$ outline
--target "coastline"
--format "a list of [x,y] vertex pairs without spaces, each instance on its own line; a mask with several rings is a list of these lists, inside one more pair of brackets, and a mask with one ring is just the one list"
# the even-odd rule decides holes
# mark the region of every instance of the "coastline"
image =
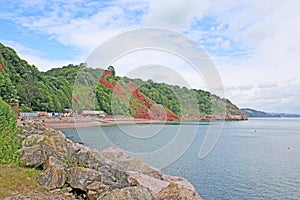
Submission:
[[[133,125],[137,124],[141,125],[158,124],[167,124],[167,125],[180,123],[185,122],[187,123],[192,122],[198,123],[199,122],[206,122],[221,121],[223,120],[192,120],[170,121],[159,120],[137,119],[112,119],[114,118],[104,120],[100,120],[97,118],[81,118],[83,117],[76,118],[68,117],[70,118],[65,118],[61,120],[55,119],[51,119],[47,118],[42,120],[44,125],[48,128],[59,129],[68,129],[81,128],[85,128],[99,126],[104,126],[125,125]],[[241,121],[236,119],[231,119],[231,120],[225,119],[224,121]]]
[[121,124],[127,125],[138,124],[167,124],[178,123],[178,121],[168,121],[156,120],[136,119],[112,119],[100,120],[96,118],[64,118],[63,120],[43,119],[43,123],[46,127],[56,129],[67,129],[80,128],[84,128],[98,126],[111,126]]
[[[55,194],[61,194],[74,199],[109,199],[145,199],[149,200],[164,199],[182,199],[201,200],[201,197],[192,184],[186,179],[182,177],[168,175],[163,173],[158,169],[146,163],[142,162],[139,158],[131,156],[117,147],[113,146],[106,148],[102,152],[71,141],[60,131],[47,128],[43,124],[39,119],[19,120],[18,125],[24,132],[22,143],[20,150],[20,165],[24,167],[36,168],[44,170],[37,176],[37,182]],[[87,123],[86,119],[82,119],[81,123]]]

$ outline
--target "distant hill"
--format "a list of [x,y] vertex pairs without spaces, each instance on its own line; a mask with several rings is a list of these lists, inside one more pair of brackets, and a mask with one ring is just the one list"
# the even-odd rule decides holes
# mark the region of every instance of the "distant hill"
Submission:
[[[132,116],[136,118],[151,118],[159,119],[161,115],[166,115],[166,119],[171,120],[185,119],[190,120],[211,120],[215,119],[238,120],[243,120],[247,119],[246,115],[235,105],[228,100],[219,97],[206,91],[193,89],[188,89],[184,87],[170,85],[163,83],[156,83],[151,80],[146,81],[139,79],[131,79],[127,77],[121,77],[116,75],[112,65],[105,70],[99,68],[95,69],[87,67],[84,63],[77,65],[70,64],[61,68],[54,68],[46,72],[39,71],[35,66],[28,64],[26,60],[21,59],[13,49],[0,43],[0,95],[3,100],[7,102],[19,102],[21,112],[36,111],[61,112],[66,108],[73,108],[80,113],[83,110],[102,110],[107,114],[111,114],[125,116]],[[95,105],[90,104],[95,101]]]
[[252,117],[272,117],[276,118],[285,117],[297,118],[300,117],[300,115],[299,114],[295,114],[279,113],[269,113],[248,108],[242,108],[241,111],[245,113],[247,116],[251,118]]

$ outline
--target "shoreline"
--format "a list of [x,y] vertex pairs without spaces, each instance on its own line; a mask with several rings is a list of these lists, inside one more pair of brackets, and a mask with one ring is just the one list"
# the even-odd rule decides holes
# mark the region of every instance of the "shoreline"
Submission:
[[56,129],[65,129],[84,128],[100,126],[104,126],[123,125],[134,125],[138,124],[142,125],[143,124],[147,125],[152,124],[164,124],[168,125],[173,124],[188,123],[192,122],[196,123],[203,122],[207,122],[230,121],[236,121],[247,120],[247,118],[242,118],[235,116],[227,117],[226,115],[225,120],[223,117],[211,118],[206,118],[202,117],[198,118],[183,118],[180,120],[169,121],[165,120],[153,119],[147,119],[135,118],[129,117],[117,116],[113,118],[102,118],[91,116],[83,116],[78,115],[70,117],[50,117],[46,116],[32,117],[22,117],[18,119],[21,121],[35,120],[37,119],[43,122],[46,127]]
[[121,124],[124,125],[128,125],[141,124],[139,125],[146,124],[169,124],[178,123],[178,121],[170,121],[150,120],[140,119],[120,120],[116,120],[112,119],[108,120],[98,120],[92,119],[86,120],[78,119],[73,120],[69,120],[68,121],[64,120],[59,121],[57,119],[56,121],[50,120],[44,120],[43,123],[46,127],[56,129],[65,129],[84,128],[100,126],[112,126]]
[[[208,122],[223,121],[221,120],[192,120],[170,121],[154,120],[140,119],[125,119],[119,120],[121,119],[115,119],[99,120],[95,118],[85,119],[87,118],[68,118],[70,119],[58,120],[53,120],[45,119],[44,118],[43,123],[46,127],[56,129],[67,129],[84,128],[100,126],[104,126],[125,125],[133,125],[137,124],[141,125],[158,124],[167,124],[165,125],[179,124],[184,122],[188,123],[189,122],[193,122],[197,123],[202,122]],[[238,120],[223,120],[226,121],[240,121]]]

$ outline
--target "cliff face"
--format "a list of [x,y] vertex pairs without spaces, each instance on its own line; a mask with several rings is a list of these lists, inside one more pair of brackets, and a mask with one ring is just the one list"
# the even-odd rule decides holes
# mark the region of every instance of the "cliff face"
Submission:
[[144,163],[138,158],[133,158],[121,150],[115,147],[111,147],[101,152],[72,142],[66,138],[61,132],[46,128],[40,121],[22,122],[18,124],[24,130],[25,134],[22,141],[22,147],[20,150],[20,163],[22,166],[43,169],[43,171],[38,178],[39,183],[53,191],[66,191],[70,196],[74,195],[80,199],[88,199],[92,200],[99,199],[143,199],[147,200],[162,199],[192,199],[197,200],[201,199],[192,184],[184,178],[171,176],[162,174],[159,170],[154,168],[149,165]]
[[226,106],[226,118],[224,119],[229,120],[246,120],[248,119],[246,114],[241,111],[237,106],[230,103],[227,103]]
[[[154,101],[146,97],[134,83],[130,81],[125,85],[114,83],[112,83],[106,79],[114,75],[112,72],[106,70],[100,78],[99,81],[106,89],[113,89],[116,97],[120,99],[124,102],[129,103],[130,110],[134,113],[133,117],[138,118],[144,119],[161,120],[169,120],[167,121],[179,120],[180,118],[170,110],[168,108],[164,107],[155,106],[156,104]],[[134,98],[134,100],[130,102],[130,98]]]
[[[178,86],[171,86],[164,84],[155,83],[151,81],[140,81],[128,79],[125,83],[123,78],[113,76],[115,75],[111,71],[105,70],[98,82],[107,90],[110,90],[120,101],[125,102],[130,110],[131,115],[136,118],[160,120],[207,120],[205,121],[214,120],[246,120],[247,116],[239,110],[239,108],[226,99],[222,99],[217,96],[201,90],[189,90],[185,88],[181,88]],[[113,99],[103,99],[102,96],[108,96],[107,92],[102,92],[98,101],[109,101],[105,103],[110,105]],[[194,105],[195,101],[197,101],[198,109]],[[177,97],[181,98],[180,103]],[[134,81],[138,83],[139,87],[134,82]],[[182,112],[186,113],[183,116]]]

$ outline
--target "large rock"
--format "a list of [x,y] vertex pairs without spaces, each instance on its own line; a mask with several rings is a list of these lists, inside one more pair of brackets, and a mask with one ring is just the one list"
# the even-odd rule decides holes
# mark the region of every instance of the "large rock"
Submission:
[[39,134],[44,135],[44,134],[47,129],[41,121],[35,120],[28,120],[26,121],[20,121],[18,124],[19,127],[23,129],[23,131],[26,135]]
[[39,143],[44,140],[47,136],[45,135],[35,134],[31,134],[33,135],[30,135],[23,140],[22,142],[22,146],[25,147],[30,147],[35,145]]
[[47,130],[47,134],[43,135],[35,134],[27,136],[22,142],[22,147],[20,150],[20,165],[28,167],[39,167],[44,166],[50,156],[54,157],[62,161],[64,161],[68,155],[70,155],[68,146],[71,141],[67,140],[63,134],[59,131],[53,131]]
[[152,200],[154,199],[152,195],[148,189],[144,187],[140,186],[135,186],[137,187],[128,187],[121,189],[117,189],[110,191],[105,192],[100,194],[100,195],[98,198],[98,200]]
[[87,168],[79,167],[73,167],[67,170],[67,182],[72,188],[77,189],[84,191],[88,190],[87,189],[87,186],[96,181],[101,181],[102,174],[99,172],[95,170]]
[[47,167],[55,166],[63,168],[67,167],[66,166],[66,164],[60,160],[55,157],[51,156],[49,156],[47,161],[43,167],[45,169],[49,168]]
[[67,179],[66,173],[63,168],[53,165],[49,167],[44,171],[44,172],[39,175],[37,179],[40,184],[50,189],[52,189],[61,188],[65,183]]
[[61,160],[63,160],[69,155],[68,152],[67,146],[68,142],[65,137],[61,132],[57,132],[56,134],[39,143],[42,149],[46,154],[49,158],[49,156],[53,156]]
[[180,177],[167,175],[163,175],[163,177],[162,177],[164,181],[171,183],[172,182],[182,186],[194,193],[197,193],[195,188],[194,187],[187,179]]
[[169,182],[154,178],[144,174],[137,172],[127,172],[127,179],[130,185],[133,186],[142,186],[148,188],[155,197],[158,192],[168,186]]
[[102,182],[96,181],[91,184],[87,186],[87,198],[90,200],[96,200],[101,194],[102,193],[110,190],[111,187],[108,185],[103,184]]
[[[195,189],[191,183],[185,179],[180,177],[171,176],[165,175],[163,175],[163,180],[157,179],[154,178],[141,173],[135,172],[127,172],[127,176],[129,184],[132,186],[142,186],[148,188],[153,196],[156,198],[160,199],[161,194],[162,192],[160,191],[168,191],[173,188],[172,192],[177,193],[176,195],[180,195],[183,191],[187,194],[192,194],[192,196],[199,197]],[[173,186],[175,185],[169,185],[172,184],[176,184],[177,190],[178,188],[181,190],[176,191],[176,187],[174,190]]]
[[113,146],[106,149],[102,152],[102,155],[108,159],[109,159],[115,163],[114,167],[125,172],[128,171],[133,171],[142,173],[161,180],[162,176],[161,172],[157,169],[147,164],[142,162],[139,158],[134,158],[127,154],[125,152],[118,148],[114,146]]
[[36,145],[29,147],[24,147],[20,149],[20,165],[27,167],[33,167],[37,168],[41,166],[47,161],[48,157],[41,147],[40,144],[36,144]]
[[157,198],[161,200],[175,200],[173,199],[180,200],[201,200],[200,196],[196,193],[189,190],[182,186],[172,182],[165,188],[159,192]]

